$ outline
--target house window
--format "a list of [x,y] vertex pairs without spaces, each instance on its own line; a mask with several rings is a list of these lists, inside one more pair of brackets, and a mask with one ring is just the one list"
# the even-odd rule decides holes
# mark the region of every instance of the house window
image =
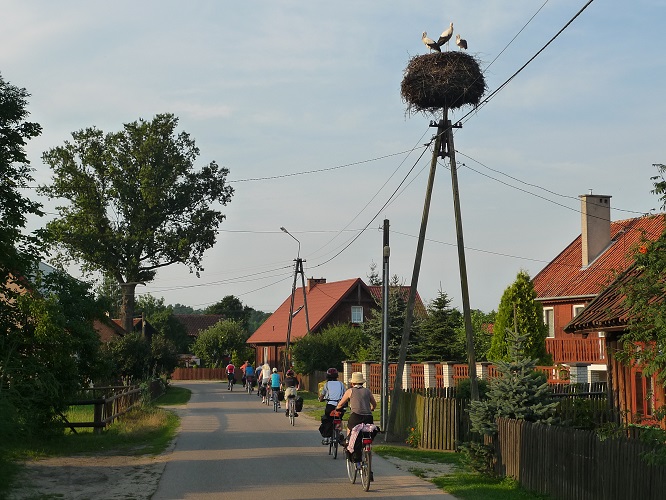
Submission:
[[582,311],[585,307],[585,305],[574,305],[573,308],[573,317],[575,317],[582,312]]
[[352,306],[351,309],[351,322],[354,323],[363,323],[363,307],[361,306]]
[[634,377],[634,413],[643,417],[649,417],[653,416],[654,410],[653,402],[654,392],[654,382],[652,377],[643,376],[642,372],[636,370]]
[[544,318],[544,322],[548,328],[548,338],[555,338],[554,319],[554,312],[553,308],[544,308],[543,312]]

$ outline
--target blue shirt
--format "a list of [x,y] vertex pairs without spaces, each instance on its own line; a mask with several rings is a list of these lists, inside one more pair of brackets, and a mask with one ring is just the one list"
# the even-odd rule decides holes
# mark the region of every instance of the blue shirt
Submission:
[[249,376],[254,376],[254,369],[251,365],[247,365],[245,369],[245,373],[246,377]]
[[279,373],[272,373],[271,376],[271,386],[274,387],[279,387],[280,385],[280,377]]

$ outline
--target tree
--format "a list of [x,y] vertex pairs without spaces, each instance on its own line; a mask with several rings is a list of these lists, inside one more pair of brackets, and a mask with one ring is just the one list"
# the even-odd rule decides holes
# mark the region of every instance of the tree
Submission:
[[137,301],[137,311],[143,313],[147,321],[158,331],[160,336],[165,340],[170,342],[177,354],[189,352],[190,339],[185,327],[175,316],[173,312],[172,306],[165,305],[163,297],[158,299],[149,294],[146,294],[139,297]]
[[248,313],[240,299],[232,295],[227,295],[218,302],[210,306],[205,309],[205,314],[212,314],[223,315],[225,319],[237,321],[242,324],[244,328],[247,328]]
[[522,269],[517,275],[516,280],[503,293],[498,309],[493,329],[493,335],[487,357],[491,361],[510,360],[509,343],[506,332],[513,331],[525,336],[522,347],[525,351],[525,356],[535,360],[543,365],[552,365],[552,356],[547,353],[546,348],[547,327],[543,319],[543,308],[536,300],[536,294],[529,274]]
[[463,317],[461,312],[451,306],[451,300],[445,292],[439,290],[438,295],[428,306],[428,315],[420,324],[418,338],[414,339],[416,343],[414,357],[418,361],[430,361],[434,360],[457,361],[466,360],[466,348],[458,344],[455,331],[463,325]]
[[326,328],[319,333],[306,335],[294,342],[292,349],[295,370],[299,373],[307,374],[317,370],[324,371],[332,367],[341,369],[343,361],[347,359],[361,359],[364,355],[359,353],[366,345],[366,335],[361,328],[347,324],[338,324]]
[[[530,357],[526,343],[529,343],[529,336],[509,330],[506,333],[508,352],[508,360],[500,360],[496,362],[498,377],[490,379],[486,400],[471,401],[469,413],[472,431],[487,436],[494,436],[497,432],[496,418],[501,417],[550,424],[554,422],[554,412],[559,402],[554,402],[545,375],[535,370],[536,360]],[[493,448],[468,442],[468,449],[487,465]]]
[[377,264],[373,261],[370,265],[370,274],[367,275],[369,281],[368,284],[372,286],[381,286],[382,284],[382,278],[377,272]]
[[151,281],[159,268],[178,263],[185,264],[199,276],[204,252],[215,244],[218,226],[226,216],[210,207],[213,203],[228,204],[233,194],[233,189],[225,184],[228,170],[212,162],[195,172],[194,163],[200,153],[193,139],[185,132],[176,133],[178,120],[173,114],[158,114],[150,121],[140,120],[123,125],[123,131],[105,134],[94,127],[72,133],[72,141],[43,153],[43,161],[53,169],[53,184],[40,187],[40,192],[50,197],[63,198],[71,203],[58,207],[59,217],[46,224],[50,240],[57,246],[59,261],[81,263],[83,271],[100,273],[113,277],[123,290],[122,316],[125,329],[129,331],[134,311],[134,291],[136,284]]
[[[666,382],[666,313],[664,302],[666,291],[666,230],[656,240],[652,241],[644,236],[634,251],[635,262],[630,270],[635,275],[620,289],[626,297],[625,303],[628,308],[628,330],[621,338],[624,347],[620,357],[625,364],[637,363],[642,366],[645,375],[650,376],[656,373],[662,383]],[[662,210],[666,208],[666,180],[664,176],[666,165],[654,164],[660,175],[651,178],[655,187],[652,193],[658,195],[662,203]]]
[[[492,329],[495,322],[496,314],[494,310],[488,313],[475,309],[470,311],[474,340],[475,357],[477,361],[486,361],[488,352],[490,348],[492,336]],[[463,323],[456,328],[456,352],[462,352],[464,357],[460,359],[465,359],[467,350],[466,343],[466,331]]]
[[[407,297],[406,289],[400,286],[399,276],[395,275],[390,279],[389,288],[388,313],[389,317],[388,334],[388,359],[397,360],[399,352],[406,313]],[[367,360],[381,360],[382,318],[382,311],[373,309],[370,318],[363,325],[363,330],[368,336]],[[408,348],[408,357],[414,352],[414,340],[418,338],[418,331],[421,323],[415,316],[410,333],[410,344]]]
[[104,345],[104,350],[106,354],[112,361],[113,366],[112,375],[120,380],[125,384],[131,384],[143,381],[149,378],[151,369],[151,347],[148,341],[138,332],[131,332]]
[[247,335],[238,322],[231,320],[224,320],[209,328],[200,332],[192,347],[192,352],[202,360],[206,366],[216,368],[222,366],[230,356],[236,363],[244,361],[248,358],[248,348],[245,342]]

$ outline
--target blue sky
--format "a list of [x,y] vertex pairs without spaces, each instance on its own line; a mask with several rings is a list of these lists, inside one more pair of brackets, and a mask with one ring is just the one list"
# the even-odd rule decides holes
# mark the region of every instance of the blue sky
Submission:
[[[298,243],[279,230],[283,225],[300,241],[306,276],[334,281],[367,276],[373,260],[381,268],[382,220],[390,219],[391,272],[410,284],[431,152],[418,159],[432,135],[429,115],[408,115],[399,89],[408,59],[428,51],[421,41],[422,30],[434,38],[452,22],[482,66],[490,93],[519,69],[588,2],[582,0],[440,1],[233,2],[229,1],[0,1],[0,72],[5,80],[31,92],[29,111],[45,131],[27,146],[37,184],[49,183],[50,173],[40,154],[70,138],[70,133],[93,125],[107,132],[119,130],[124,123],[170,111],[179,117],[181,129],[191,134],[200,149],[199,165],[214,161],[230,169],[229,181],[236,190],[215,246],[206,253],[200,279],[183,267],[161,269],[156,280],[138,291],[201,308],[231,293],[258,310],[273,311],[289,295]],[[497,307],[503,291],[523,268],[533,276],[580,233],[580,193],[611,194],[612,220],[627,219],[661,207],[652,190],[653,163],[666,163],[664,137],[666,57],[665,0],[595,1],[537,58],[488,103],[467,117],[455,136],[471,307],[489,311]],[[460,308],[460,288],[450,175],[444,164],[437,171],[418,290],[427,303],[442,288]],[[469,107],[454,111],[454,121],[470,113]],[[46,211],[53,214],[56,201],[43,199]],[[47,218],[30,220],[30,229],[42,226]],[[367,225],[368,229],[339,253]]]

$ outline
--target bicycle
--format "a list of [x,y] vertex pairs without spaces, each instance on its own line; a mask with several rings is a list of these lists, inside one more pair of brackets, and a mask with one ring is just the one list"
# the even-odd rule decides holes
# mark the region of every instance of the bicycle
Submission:
[[295,396],[288,396],[287,412],[290,422],[290,423],[293,427],[295,424],[295,417],[296,413],[295,404]]
[[280,408],[279,390],[271,390],[272,397],[273,403],[273,408],[276,413]]
[[233,375],[229,374],[228,375],[228,389],[229,391],[233,391],[234,379]]
[[330,413],[331,418],[333,416],[333,428],[332,435],[329,442],[329,455],[333,454],[333,458],[337,460],[338,448],[340,443],[342,426],[342,416],[345,411],[337,411],[335,410]]
[[253,384],[254,380],[253,376],[248,376],[246,379],[246,389],[249,395],[251,395],[254,389]]
[[356,439],[362,439],[361,456],[360,462],[354,462],[353,455],[349,455],[346,464],[348,476],[351,483],[354,484],[357,476],[360,472],[361,481],[364,491],[368,491],[370,484],[374,479],[372,469],[372,449],[373,435],[377,429],[373,424],[358,424],[363,426]]

